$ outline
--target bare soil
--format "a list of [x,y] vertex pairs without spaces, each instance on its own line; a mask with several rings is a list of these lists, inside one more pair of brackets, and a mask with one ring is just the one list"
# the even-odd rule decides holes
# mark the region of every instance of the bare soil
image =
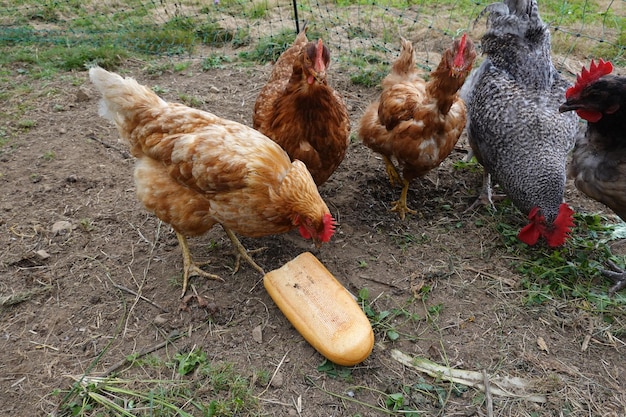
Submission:
[[[317,250],[295,232],[259,239],[241,239],[247,249],[267,248],[253,257],[269,272],[305,251],[311,251],[353,295],[366,288],[374,311],[394,311],[394,320],[389,324],[400,336],[392,342],[382,326],[375,327],[376,341],[372,355],[341,378],[316,370],[324,360],[289,323],[264,290],[261,276],[245,263],[234,276],[231,244],[220,227],[189,241],[196,260],[210,260],[207,270],[225,277],[225,283],[192,277],[189,293],[201,296],[209,305],[199,305],[194,298],[183,304],[180,298],[182,258],[174,232],[143,208],[136,198],[132,175],[134,162],[120,142],[115,127],[97,115],[97,96],[83,71],[33,83],[31,92],[20,93],[0,105],[6,115],[0,128],[14,130],[21,123],[22,131],[0,150],[0,294],[11,299],[0,308],[0,414],[15,417],[53,414],[61,398],[52,391],[69,389],[77,376],[100,374],[130,355],[161,343],[174,332],[185,335],[152,354],[167,358],[195,347],[205,350],[212,363],[232,363],[235,371],[250,379],[262,413],[279,416],[374,416],[383,414],[370,406],[384,407],[384,393],[396,393],[409,386],[404,405],[428,415],[466,416],[487,414],[484,394],[474,387],[455,394],[451,385],[409,369],[392,358],[393,349],[452,367],[486,372],[491,375],[518,376],[534,382],[531,391],[548,395],[544,404],[511,397],[493,395],[495,415],[524,416],[626,416],[626,367],[623,357],[626,339],[613,336],[611,325],[579,303],[555,299],[536,305],[525,305],[521,277],[493,225],[493,215],[485,210],[463,213],[476,196],[483,180],[481,172],[452,167],[469,150],[464,137],[444,165],[410,187],[408,203],[419,212],[403,221],[388,209],[401,191],[390,187],[381,159],[354,140],[341,167],[320,190],[340,225],[331,242]],[[183,96],[201,98],[200,108],[249,125],[253,103],[269,72],[269,67],[230,67],[202,72],[197,62],[182,72],[149,75],[140,62],[129,62],[119,71],[157,89],[166,100],[180,101]],[[347,99],[354,129],[367,104],[376,97],[379,91],[351,85],[346,74],[334,73],[331,82]],[[611,213],[568,186],[566,199],[576,211]],[[276,377],[271,384],[254,383],[253,376],[261,369]],[[443,402],[432,391],[416,389],[418,381],[444,389]],[[115,372],[154,378],[148,370],[129,370],[121,366]],[[523,225],[522,214],[513,212],[504,219],[512,224]],[[15,68],[15,84],[27,77]],[[197,398],[209,403],[206,393],[197,392]]]

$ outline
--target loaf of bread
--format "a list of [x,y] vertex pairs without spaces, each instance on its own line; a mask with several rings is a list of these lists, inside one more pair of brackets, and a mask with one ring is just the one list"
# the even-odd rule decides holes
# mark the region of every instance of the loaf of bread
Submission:
[[270,296],[290,322],[307,341],[321,354],[329,360],[339,365],[350,366],[360,363],[367,358],[373,349],[374,335],[369,321],[353,297],[334,277],[316,257],[309,252],[305,252],[276,270],[267,273],[264,277],[264,285]]

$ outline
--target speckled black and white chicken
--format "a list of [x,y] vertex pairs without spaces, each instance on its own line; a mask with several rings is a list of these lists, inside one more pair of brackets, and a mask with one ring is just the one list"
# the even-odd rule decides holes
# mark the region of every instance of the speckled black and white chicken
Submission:
[[479,201],[492,205],[491,192],[491,179],[498,183],[517,208],[529,218],[529,224],[522,229],[518,236],[525,243],[534,245],[542,235],[550,247],[563,245],[573,224],[573,210],[563,202],[566,178],[566,158],[574,143],[578,123],[572,113],[559,113],[559,107],[570,84],[559,75],[551,60],[550,32],[540,17],[536,0],[507,0],[487,6],[480,16],[486,13],[488,30],[481,39],[482,52],[487,56],[466,82],[461,93],[467,104],[467,130],[469,142],[473,152],[485,170],[483,190]]

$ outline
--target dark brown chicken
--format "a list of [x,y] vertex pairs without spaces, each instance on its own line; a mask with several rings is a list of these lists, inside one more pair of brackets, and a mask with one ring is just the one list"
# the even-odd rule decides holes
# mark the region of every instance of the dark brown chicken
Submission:
[[[565,102],[559,108],[560,112],[574,111],[587,122],[587,128],[579,133],[568,170],[569,176],[573,178],[578,189],[587,195],[611,208],[622,220],[626,221],[626,78],[611,74],[613,68],[611,63],[600,60],[597,65],[593,60],[588,71],[584,67],[575,85],[567,90]],[[612,264],[612,271],[602,271],[605,275],[614,280],[615,284],[608,293],[612,294],[626,287],[626,273]]]
[[[365,145],[382,156],[392,186],[403,185],[400,199],[392,204],[391,210],[397,212],[402,220],[407,213],[415,214],[414,210],[408,208],[406,201],[410,181],[427,173],[440,165],[453,149],[465,127],[466,111],[464,102],[459,98],[458,91],[471,69],[476,54],[472,41],[464,34],[461,38],[454,41],[450,48],[445,51],[437,68],[431,72],[428,83],[419,76],[415,63],[413,47],[410,41],[402,39],[402,49],[390,72],[382,82],[383,89],[380,100],[370,104],[361,119],[358,134]],[[401,177],[393,162],[393,158],[397,161],[402,171]]]
[[327,72],[330,62],[330,51],[320,38],[317,42],[308,42],[305,28],[299,33],[294,42],[278,59],[267,83],[260,92],[254,105],[253,127],[279,144],[293,160],[300,160],[305,163],[318,186],[326,182],[343,160],[349,143],[350,124],[345,103],[341,96],[328,85]]

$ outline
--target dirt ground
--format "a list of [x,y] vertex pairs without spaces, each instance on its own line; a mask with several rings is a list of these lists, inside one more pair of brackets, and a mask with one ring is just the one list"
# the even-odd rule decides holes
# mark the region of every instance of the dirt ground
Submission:
[[[538,403],[508,396],[493,396],[495,415],[520,416],[626,416],[626,366],[623,359],[626,339],[613,337],[600,317],[588,312],[582,304],[555,299],[539,305],[524,305],[520,277],[498,234],[488,224],[493,215],[485,210],[463,213],[476,196],[482,180],[480,172],[451,166],[466,155],[468,147],[464,138],[444,165],[410,187],[408,203],[419,212],[403,221],[387,210],[401,190],[390,188],[381,159],[354,140],[342,165],[320,191],[340,225],[332,241],[317,250],[295,232],[261,239],[241,239],[247,248],[267,247],[253,258],[269,272],[305,251],[312,251],[347,289],[356,294],[365,287],[369,290],[368,302],[377,311],[401,311],[389,325],[400,335],[394,342],[378,327],[373,352],[362,364],[350,368],[347,377],[333,377],[316,369],[324,360],[289,323],[265,291],[259,274],[246,264],[232,276],[231,244],[219,226],[204,236],[189,240],[195,259],[212,261],[206,270],[225,276],[225,283],[192,277],[190,293],[196,292],[209,302],[205,308],[191,300],[186,309],[180,308],[181,254],[174,232],[144,210],[136,198],[132,175],[134,161],[117,139],[117,131],[97,114],[97,96],[83,71],[32,83],[32,91],[18,94],[0,105],[7,116],[0,128],[14,128],[18,120],[33,121],[0,152],[0,295],[22,297],[0,308],[0,414],[14,416],[50,415],[61,400],[54,389],[67,390],[82,373],[100,374],[129,355],[159,344],[172,332],[189,333],[153,354],[165,357],[196,347],[205,350],[211,362],[230,362],[241,375],[251,378],[256,370],[266,370],[277,378],[269,385],[252,384],[263,413],[279,416],[374,416],[382,414],[366,404],[383,407],[383,393],[394,393],[421,381],[451,391],[451,385],[412,370],[392,358],[392,349],[454,367],[503,376],[518,376],[534,382],[530,391],[547,395],[547,402]],[[182,95],[203,99],[199,107],[250,126],[253,103],[270,67],[230,67],[202,72],[198,62],[183,71],[149,75],[139,62],[128,62],[121,71],[158,90],[163,98],[179,102]],[[431,392],[413,390],[404,403],[425,416],[459,416],[486,415],[485,398],[478,389],[470,388],[439,401]],[[346,96],[353,125],[379,91],[351,86],[346,74],[334,73],[331,83]],[[583,196],[569,183],[566,199],[576,211],[611,213]],[[506,221],[521,225],[525,219],[513,212]],[[90,365],[108,344],[107,351],[91,370]],[[418,289],[430,286],[428,297],[422,297]],[[15,67],[15,83],[25,76]]]

